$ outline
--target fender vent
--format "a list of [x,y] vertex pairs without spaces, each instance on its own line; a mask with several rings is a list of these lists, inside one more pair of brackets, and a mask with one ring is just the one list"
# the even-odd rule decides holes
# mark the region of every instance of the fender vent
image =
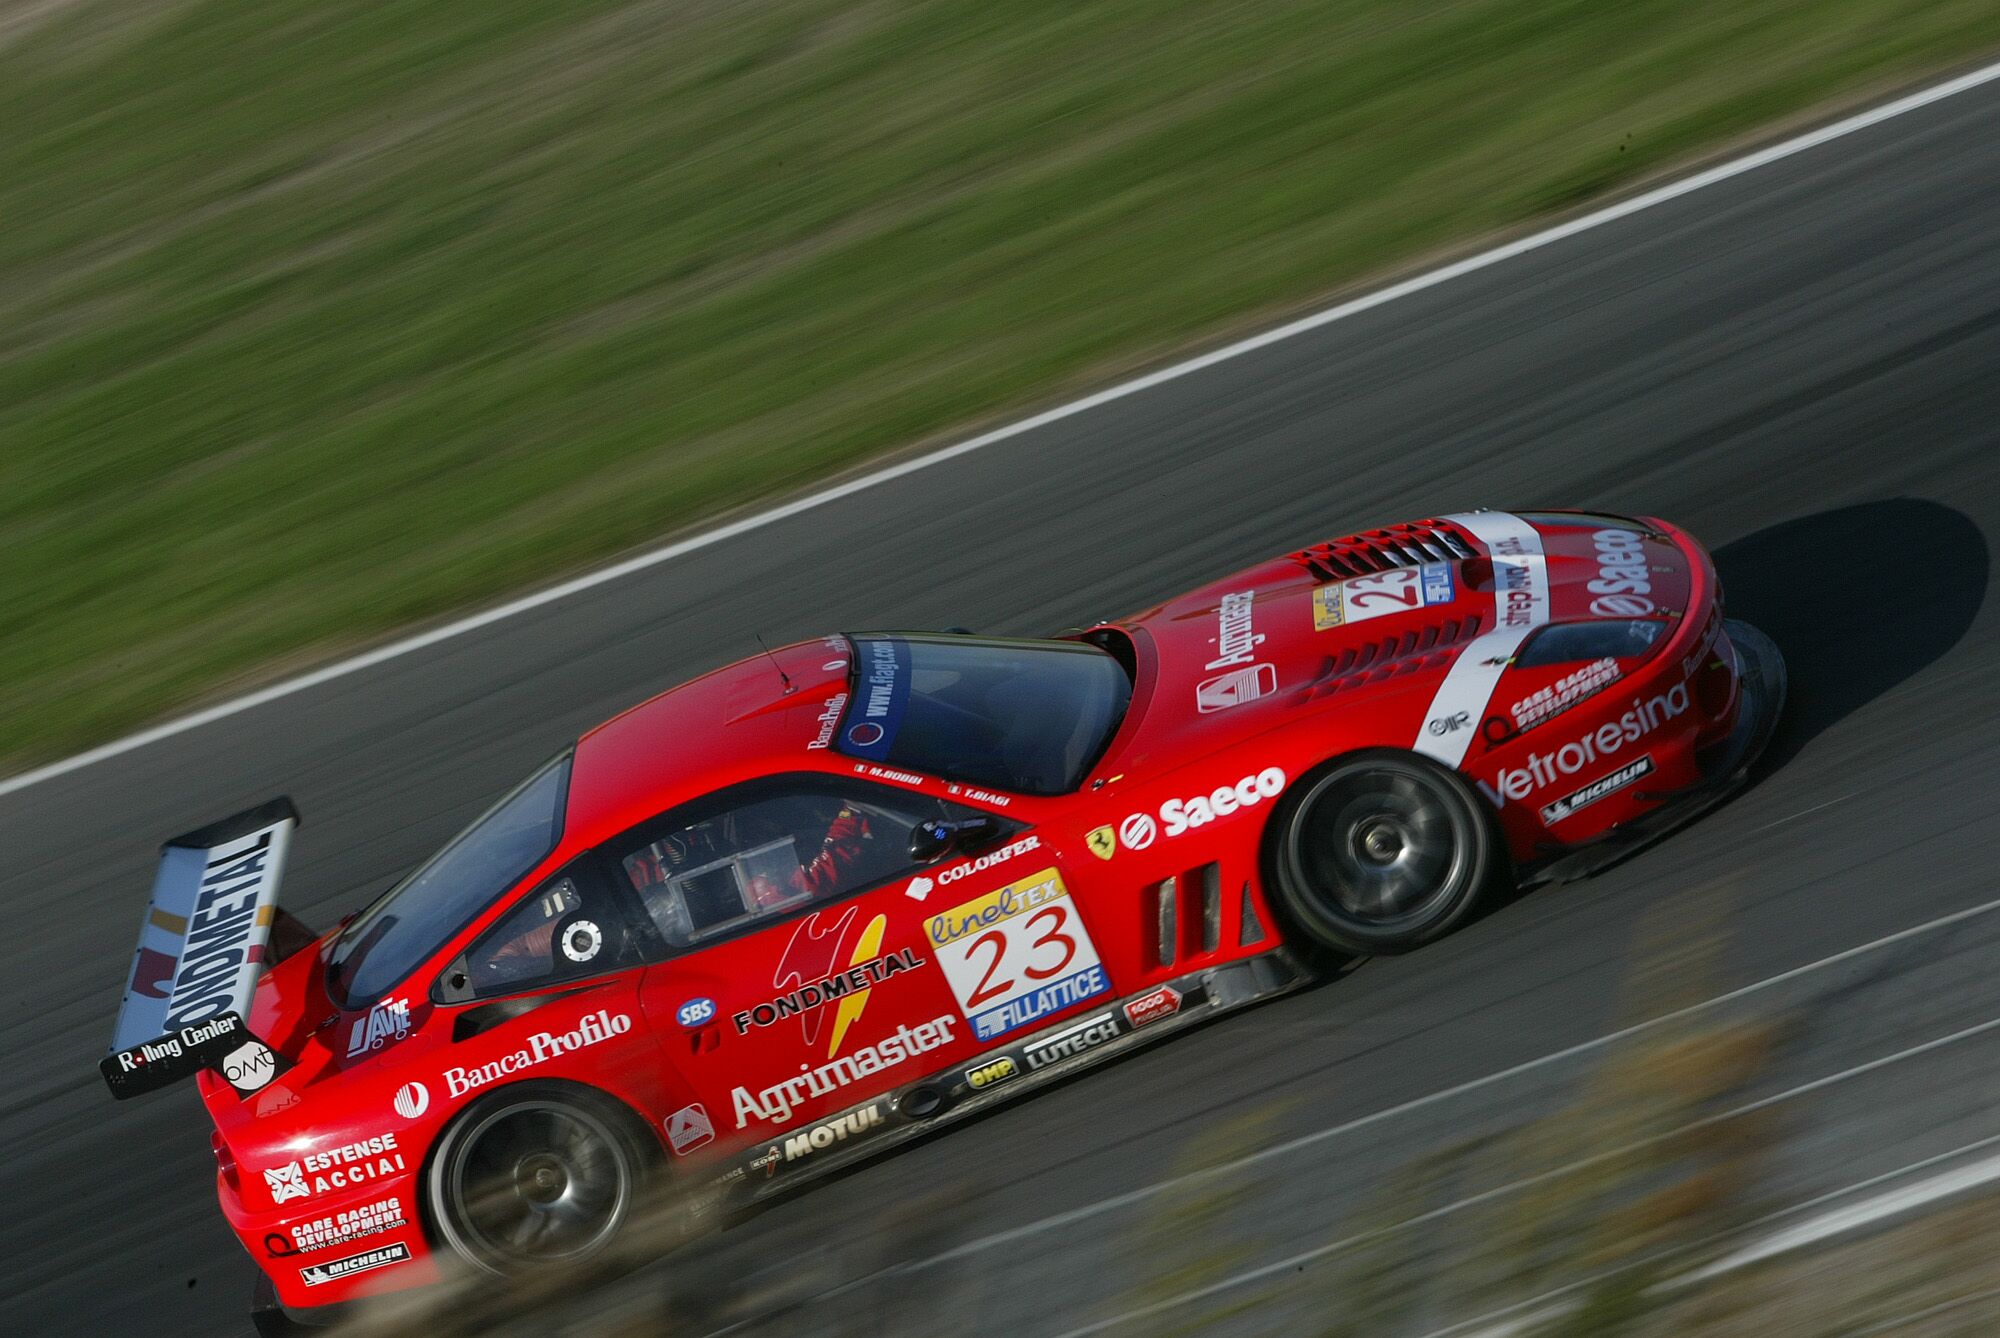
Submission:
[[1155,947],[1155,965],[1170,966],[1178,959],[1178,930],[1177,925],[1178,877],[1169,877],[1156,884],[1152,889],[1157,928]]
[[1209,956],[1219,950],[1222,940],[1223,909],[1219,865],[1212,862],[1152,884],[1149,891],[1156,930],[1153,956],[1156,967],[1171,967],[1192,958]]
[[1238,942],[1241,947],[1261,943],[1265,937],[1265,931],[1257,914],[1251,892],[1250,883],[1246,880],[1242,887],[1239,917]]
[[1323,583],[1401,567],[1409,567],[1431,562],[1452,562],[1477,556],[1477,550],[1454,523],[1433,519],[1383,528],[1333,540],[1298,551],[1290,556]]

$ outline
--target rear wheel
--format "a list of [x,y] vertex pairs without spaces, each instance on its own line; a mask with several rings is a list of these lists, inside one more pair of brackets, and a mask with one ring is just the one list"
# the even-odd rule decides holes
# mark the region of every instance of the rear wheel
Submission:
[[1456,774],[1416,755],[1384,751],[1344,757],[1308,777],[1287,797],[1274,830],[1277,898],[1297,927],[1324,947],[1364,955],[1406,952],[1445,934],[1471,914],[1492,878],[1499,856],[1489,820],[1476,797]]
[[426,1178],[427,1197],[439,1235],[455,1252],[481,1268],[506,1275],[579,1262],[608,1247],[635,1212],[649,1159],[627,1111],[609,1098],[561,1084],[527,1082],[474,1102],[441,1139]]

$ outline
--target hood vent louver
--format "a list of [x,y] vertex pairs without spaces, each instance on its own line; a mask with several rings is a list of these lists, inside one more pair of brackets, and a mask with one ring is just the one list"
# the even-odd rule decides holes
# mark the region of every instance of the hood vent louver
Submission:
[[1308,691],[1307,700],[1314,700],[1332,692],[1382,682],[1392,677],[1448,665],[1460,645],[1478,635],[1482,620],[1476,615],[1458,619],[1450,619],[1397,635],[1357,642],[1328,657],[1323,671]]
[[1332,540],[1296,552],[1291,556],[1321,582],[1336,581],[1396,568],[1417,566],[1431,562],[1451,562],[1478,556],[1469,539],[1448,521],[1433,519],[1398,525]]

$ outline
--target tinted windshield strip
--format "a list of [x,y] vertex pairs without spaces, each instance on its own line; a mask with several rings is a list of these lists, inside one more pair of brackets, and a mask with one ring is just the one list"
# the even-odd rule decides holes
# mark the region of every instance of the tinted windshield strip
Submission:
[[887,761],[891,756],[907,710],[911,678],[910,650],[906,641],[883,639],[863,642],[856,663],[858,684],[843,735],[844,753],[876,761]]

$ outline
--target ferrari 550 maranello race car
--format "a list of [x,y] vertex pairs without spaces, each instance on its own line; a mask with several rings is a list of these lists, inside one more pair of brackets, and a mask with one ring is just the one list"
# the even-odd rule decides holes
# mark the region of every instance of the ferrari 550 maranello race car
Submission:
[[265,1312],[306,1316],[368,1293],[424,1285],[452,1270],[520,1271],[587,1258],[617,1236],[649,1183],[700,1185],[734,1204],[778,1191],[1201,1020],[1300,986],[1337,959],[1414,949],[1463,923],[1493,889],[1584,874],[1702,808],[1738,781],[1771,732],[1785,692],[1782,660],[1764,636],[1724,617],[1714,568],[1701,546],[1664,521],[1577,513],[1480,511],[1388,527],[1295,551],[1137,615],[1045,641],[892,632],[825,637],[753,657],[666,692],[583,736],[377,901],[316,939],[275,904],[296,813],[282,799],[167,843],[104,1077],[121,1097],[194,1074],[213,1121],[221,1209],[263,1272]]

